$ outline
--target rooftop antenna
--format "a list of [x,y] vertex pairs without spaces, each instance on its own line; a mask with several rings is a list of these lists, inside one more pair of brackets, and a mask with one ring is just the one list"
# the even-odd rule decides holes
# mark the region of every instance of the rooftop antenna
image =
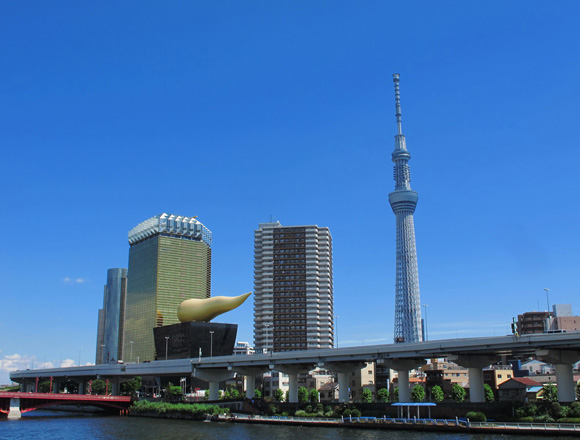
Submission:
[[396,73],[394,74],[393,75],[393,81],[395,85],[395,90],[396,112],[396,119],[398,131],[398,135],[402,135],[401,111],[400,98],[399,82],[400,78],[400,74]]

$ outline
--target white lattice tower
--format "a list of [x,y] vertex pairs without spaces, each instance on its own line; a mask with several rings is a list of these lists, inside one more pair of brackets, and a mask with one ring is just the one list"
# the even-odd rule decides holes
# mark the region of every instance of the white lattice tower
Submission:
[[393,79],[395,86],[396,116],[398,133],[395,137],[395,149],[393,153],[395,189],[389,196],[389,202],[396,217],[396,272],[394,342],[417,342],[422,340],[421,331],[421,313],[417,257],[413,216],[418,198],[417,192],[411,190],[410,183],[410,172],[408,162],[411,157],[406,147],[405,137],[402,133],[400,97],[399,90],[399,74],[394,74]]

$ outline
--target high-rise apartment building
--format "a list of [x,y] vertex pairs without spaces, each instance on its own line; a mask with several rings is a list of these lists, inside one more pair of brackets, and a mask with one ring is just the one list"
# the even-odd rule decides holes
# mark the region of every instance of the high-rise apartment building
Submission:
[[137,361],[156,360],[153,328],[178,323],[177,310],[180,303],[186,299],[210,297],[211,281],[211,248],[212,234],[205,226],[194,218],[165,214],[161,214],[142,222],[129,232],[128,239],[130,244],[125,319],[124,346],[124,358],[130,361],[127,356],[131,356]]
[[315,226],[296,226],[286,227],[277,222],[260,224],[254,239],[254,343],[256,352],[270,351],[279,352],[333,347],[334,341],[333,306],[332,238],[328,228]]
[[123,268],[113,268],[107,270],[107,282],[104,287],[103,304],[103,308],[98,311],[98,325],[96,355],[96,364],[114,362],[122,359],[123,351],[123,332],[125,301],[127,281],[127,269]]
[[394,342],[417,342],[422,340],[421,317],[421,308],[417,258],[414,223],[413,217],[418,199],[418,193],[412,190],[410,184],[411,178],[408,162],[411,157],[406,147],[405,137],[402,133],[400,98],[399,87],[399,74],[393,74],[395,87],[396,117],[398,132],[395,138],[395,149],[392,155],[394,167],[395,190],[389,194],[389,202],[396,217],[396,272]]

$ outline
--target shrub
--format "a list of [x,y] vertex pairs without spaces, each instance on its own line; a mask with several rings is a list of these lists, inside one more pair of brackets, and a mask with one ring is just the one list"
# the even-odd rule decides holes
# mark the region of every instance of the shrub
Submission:
[[295,416],[298,417],[306,417],[307,415],[307,413],[303,410],[299,410],[295,412]]
[[534,418],[534,421],[538,423],[552,423],[555,421],[549,414],[545,414]]
[[575,402],[571,404],[568,416],[574,418],[580,418],[580,402]]
[[576,417],[566,417],[564,418],[558,419],[558,422],[561,423],[572,423],[579,424],[580,422],[580,418]]
[[530,416],[525,416],[527,417],[520,417],[518,420],[523,423],[533,423],[534,421],[534,417]]
[[141,400],[133,403],[130,409],[135,412],[155,412],[159,414],[164,414],[167,412],[173,412],[186,414],[190,414],[195,416],[199,416],[207,414],[212,414],[212,415],[225,413],[229,411],[228,409],[222,409],[216,405],[202,404],[195,403],[195,404],[174,403],[162,402],[152,402],[145,400]]
[[312,407],[311,405],[307,405],[305,409],[306,413],[311,413],[312,411]]
[[563,407],[560,403],[556,402],[552,402],[550,406],[549,413],[554,419],[558,419],[564,417],[566,417],[568,410],[567,412],[567,407]]
[[484,413],[481,412],[471,411],[466,414],[466,419],[467,417],[470,421],[479,422],[485,422],[488,420],[487,419]]

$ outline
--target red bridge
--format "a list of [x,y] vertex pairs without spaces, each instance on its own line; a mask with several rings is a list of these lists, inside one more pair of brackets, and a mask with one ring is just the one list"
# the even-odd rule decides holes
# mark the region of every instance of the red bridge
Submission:
[[58,405],[95,406],[114,413],[125,414],[131,404],[131,396],[109,396],[93,395],[58,393],[33,393],[11,392],[0,392],[0,413],[7,414],[9,418],[20,418],[20,414],[47,406]]

